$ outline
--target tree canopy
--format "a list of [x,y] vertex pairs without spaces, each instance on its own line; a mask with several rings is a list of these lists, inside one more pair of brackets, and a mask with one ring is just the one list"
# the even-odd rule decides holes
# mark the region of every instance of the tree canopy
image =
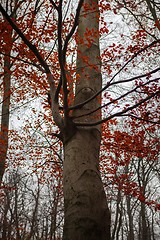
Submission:
[[[81,0],[77,1],[29,0],[24,1],[2,0],[0,4],[0,53],[1,57],[0,66],[0,84],[1,116],[0,149],[1,198],[3,203],[0,212],[2,239],[62,239],[62,228],[64,219],[64,229],[63,239],[73,239],[73,235],[83,239],[97,239],[96,234],[103,235],[98,239],[128,239],[132,240],[139,239],[155,240],[159,237],[157,229],[157,212],[160,208],[158,200],[159,179],[159,118],[160,40],[159,36],[160,26],[159,18],[160,8],[158,1],[127,1]],[[82,230],[73,233],[69,229],[77,227]],[[97,221],[103,214],[105,221]],[[106,229],[111,225],[111,235]],[[86,238],[79,235],[84,230]],[[42,218],[41,211],[45,214]],[[91,231],[95,236],[92,238]],[[102,209],[98,205],[103,205]]]

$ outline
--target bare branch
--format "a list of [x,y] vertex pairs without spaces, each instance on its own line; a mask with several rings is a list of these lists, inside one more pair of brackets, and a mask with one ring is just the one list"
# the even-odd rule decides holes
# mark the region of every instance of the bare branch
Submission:
[[76,125],[76,126],[80,126],[89,127],[98,125],[103,123],[115,117],[123,117],[123,113],[124,114],[136,108],[142,104],[155,96],[158,96],[160,93],[160,91],[158,91],[154,93],[149,96],[148,96],[137,103],[121,111],[111,115],[110,116],[99,121],[93,122],[91,123],[77,122],[78,123],[74,122]]
[[17,55],[16,57],[14,56],[9,55],[2,52],[0,52],[0,54],[5,55],[3,56],[8,56],[13,59],[16,60],[20,61],[29,65],[31,65],[35,67],[40,70],[40,71],[44,73],[45,72],[43,68],[39,65],[33,62],[30,62],[21,58],[20,59]]
[[157,39],[155,35],[152,34],[144,28],[142,24],[139,20],[137,16],[133,13],[134,12],[130,10],[127,6],[127,4],[125,0],[123,0],[125,7],[129,13],[133,16],[140,26],[146,33],[155,39]]
[[94,113],[99,110],[112,104],[113,104],[118,101],[124,98],[130,94],[134,92],[136,92],[137,89],[141,87],[145,86],[150,83],[160,80],[160,78],[156,78],[156,79],[151,80],[146,83],[142,84],[141,84],[137,86],[133,89],[125,93],[119,97],[114,99],[111,101],[103,105],[102,105],[99,107],[85,114],[74,117],[72,118],[75,119],[82,117],[87,116]]
[[58,11],[58,7],[57,6],[53,0],[49,0],[55,9]]
[[157,27],[160,31],[160,22],[159,21],[154,7],[152,7],[151,2],[150,0],[146,0],[146,2],[151,13],[155,23],[157,24]]
[[160,121],[154,121],[144,118],[139,117],[132,114],[123,114],[122,117],[124,116],[125,118],[126,116],[129,117],[134,118],[138,120],[150,123],[155,124],[160,124]]
[[74,23],[71,30],[67,36],[64,44],[63,53],[63,57],[65,58],[66,53],[69,40],[70,40],[73,35],[75,31],[77,26],[78,26],[78,24],[80,13],[84,0],[80,0],[76,11],[76,15],[74,21]]
[[[133,55],[133,57],[128,60],[123,66],[111,79],[103,88],[91,97],[85,101],[81,103],[74,106],[72,106],[69,108],[70,110],[77,109],[82,107],[86,104],[91,101],[95,98],[110,86],[111,86],[111,83],[114,79],[128,64],[136,57],[141,53],[146,50],[150,47],[151,47],[155,44],[160,42],[160,39],[158,39],[147,46],[139,50],[138,52]],[[158,69],[157,72],[159,69],[158,67]],[[113,83],[112,84],[113,86]]]
[[74,23],[71,30],[68,35],[67,35],[64,43],[64,47],[62,47],[62,2],[60,1],[58,8],[58,48],[59,60],[61,71],[61,75],[60,79],[55,96],[55,100],[58,101],[58,97],[61,87],[62,85],[63,87],[63,98],[64,96],[63,104],[64,114],[65,118],[68,118],[69,111],[68,104],[68,98],[67,81],[66,72],[65,70],[66,54],[69,41],[73,35],[75,31],[77,26],[78,26],[78,22],[81,8],[83,4],[84,0],[80,0],[78,5],[75,18]]

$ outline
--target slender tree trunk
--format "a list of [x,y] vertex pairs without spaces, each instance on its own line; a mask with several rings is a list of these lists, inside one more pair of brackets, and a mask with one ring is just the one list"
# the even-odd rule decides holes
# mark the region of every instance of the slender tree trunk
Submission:
[[[10,97],[10,86],[11,82],[10,65],[10,60],[9,56],[5,56],[4,59],[4,69],[3,88],[3,94],[2,113],[1,121],[0,138],[0,184],[1,184],[3,176],[5,169],[5,163],[7,154],[8,146],[8,138],[9,120],[9,115]],[[7,51],[7,54],[10,54],[10,51]]]
[[2,226],[2,238],[3,240],[7,240],[7,234],[8,228],[7,215],[9,208],[8,200],[7,199],[4,207],[4,214]]
[[[2,181],[2,180],[5,170],[5,164],[7,155],[8,145],[8,141],[9,121],[10,98],[11,90],[11,65],[12,65],[10,56],[14,40],[13,40],[12,36],[13,30],[9,23],[6,23],[6,28],[2,30],[6,31],[5,32],[5,36],[4,38],[2,37],[4,45],[4,54],[5,52],[4,59],[4,69],[3,88],[3,92],[2,113],[1,121],[0,134],[0,186]],[[6,8],[10,9],[11,4],[13,8],[13,12],[10,13],[10,16],[16,19],[16,13],[18,5],[17,4],[18,1],[6,1]],[[4,22],[6,22],[6,20],[4,17]]]
[[127,238],[129,240],[134,240],[134,234],[133,221],[133,217],[132,213],[133,215],[131,208],[131,197],[130,196],[126,196],[127,211],[129,222],[129,230]]
[[20,240],[21,238],[19,228],[19,216],[18,209],[19,211],[18,206],[18,185],[16,181],[15,184],[15,206],[13,207],[15,207],[14,211],[15,219],[16,235],[16,240]]
[[121,217],[120,218],[121,212],[120,206],[121,200],[121,194],[120,190],[118,190],[116,204],[116,208],[115,206],[116,210],[115,208],[116,213],[115,211],[114,227],[112,233],[111,239],[114,240],[116,235],[117,230],[118,232],[119,220]]
[[[127,213],[129,222],[128,223],[129,228],[128,231],[127,236],[127,240],[134,240],[134,231],[133,218],[133,214],[131,206],[131,198],[132,198],[129,194],[128,196],[127,194],[126,199]],[[129,172],[129,168],[127,165],[125,168],[125,173],[128,174]]]
[[[101,137],[100,126],[88,127],[77,127],[75,132],[64,144],[64,174],[63,178],[65,214],[63,240],[110,240],[110,214],[107,206],[107,202],[99,170],[99,153]],[[82,8],[81,15],[79,20],[78,35],[78,45],[77,68],[77,79],[75,97],[75,104],[81,103],[92,96],[96,92],[100,90],[102,82],[100,67],[99,38],[98,27],[99,17],[98,0],[87,0],[83,2],[87,11]],[[100,99],[94,99],[83,107],[73,112],[73,116],[76,117],[82,114],[85,114],[100,106]],[[90,122],[96,119],[100,119],[100,112],[84,117],[76,118],[76,122]],[[89,35],[87,31],[91,31]]]
[[32,216],[31,223],[30,232],[27,238],[25,239],[30,240],[33,238],[34,240],[35,232],[36,224],[37,220],[37,216],[39,204],[40,194],[40,187],[38,183],[38,187],[37,192],[35,195],[33,191],[33,193],[35,204]]
[[142,240],[149,240],[151,239],[149,233],[149,227],[147,225],[147,217],[145,207],[145,203],[141,202],[141,210],[140,214],[141,214],[142,227],[141,232],[142,230]]

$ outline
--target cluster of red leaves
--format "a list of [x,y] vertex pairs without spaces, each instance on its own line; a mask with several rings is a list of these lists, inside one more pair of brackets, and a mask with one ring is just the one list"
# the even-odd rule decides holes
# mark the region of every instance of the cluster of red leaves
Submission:
[[[103,130],[102,143],[101,152],[102,150],[101,159],[101,170],[105,180],[103,181],[110,182],[116,188],[122,191],[125,195],[129,195],[136,198],[140,201],[143,202],[149,206],[154,206],[156,210],[159,210],[159,204],[154,200],[149,200],[145,195],[144,188],[138,184],[137,179],[136,173],[134,170],[130,170],[130,164],[132,165],[134,161],[134,163],[136,168],[138,169],[139,162],[143,161],[145,159],[146,163],[151,164],[155,163],[159,160],[157,158],[159,150],[159,140],[155,133],[157,129],[156,125],[152,124],[147,124],[146,123],[144,127],[140,127],[139,122],[135,119],[130,119],[130,121],[125,122],[124,129],[119,130],[115,129],[118,127],[118,122],[116,121],[109,123],[103,124]],[[150,133],[152,136],[154,133],[154,137],[150,137]]]

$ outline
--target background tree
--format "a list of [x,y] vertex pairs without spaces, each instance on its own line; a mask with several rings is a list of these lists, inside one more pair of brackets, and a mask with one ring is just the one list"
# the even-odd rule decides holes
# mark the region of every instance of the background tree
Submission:
[[[0,183],[1,183],[5,168],[5,164],[8,146],[8,140],[9,120],[9,114],[10,100],[11,72],[11,62],[10,55],[12,47],[12,38],[13,30],[7,22],[5,20],[4,25],[2,22],[1,36],[2,34],[1,43],[3,47],[5,56],[4,57],[4,73],[0,76],[3,77],[3,89],[2,108],[1,126],[0,133],[0,157],[1,155],[0,164]],[[11,16],[15,14],[15,10],[11,11]]]

